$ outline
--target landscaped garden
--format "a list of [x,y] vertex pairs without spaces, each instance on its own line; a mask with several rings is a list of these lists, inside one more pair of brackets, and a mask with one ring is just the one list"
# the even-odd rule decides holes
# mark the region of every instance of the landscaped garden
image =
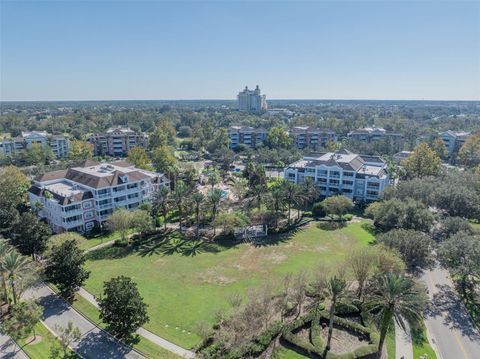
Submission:
[[160,235],[136,244],[132,247],[118,247],[106,248],[90,253],[86,268],[92,272],[85,286],[93,295],[101,296],[103,282],[118,275],[125,275],[133,278],[138,284],[139,289],[149,307],[150,321],[145,327],[170,341],[189,349],[201,341],[196,329],[197,323],[203,321],[213,324],[219,311],[229,309],[228,296],[237,293],[245,295],[248,288],[261,286],[264,282],[283,277],[286,273],[296,273],[304,269],[312,270],[321,265],[334,266],[349,253],[373,241],[373,236],[361,226],[367,221],[356,221],[343,228],[334,231],[322,230],[313,223],[297,230],[293,233],[271,237],[264,243],[245,243],[230,245],[221,243],[195,242],[181,239],[176,231],[166,235]]

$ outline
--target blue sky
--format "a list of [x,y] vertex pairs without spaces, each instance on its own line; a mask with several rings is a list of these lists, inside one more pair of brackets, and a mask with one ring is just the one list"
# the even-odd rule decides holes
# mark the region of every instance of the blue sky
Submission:
[[480,99],[480,2],[410,1],[327,1],[262,1],[165,2],[161,1],[1,1],[0,67],[1,100],[157,99],[233,99],[246,84],[252,87],[258,83],[268,98],[363,99]]

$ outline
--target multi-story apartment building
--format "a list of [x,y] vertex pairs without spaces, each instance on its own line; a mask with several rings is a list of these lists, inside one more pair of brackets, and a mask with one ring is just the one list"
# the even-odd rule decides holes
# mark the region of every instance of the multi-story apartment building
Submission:
[[36,178],[28,192],[31,205],[37,212],[39,217],[46,219],[56,233],[71,231],[88,232],[97,225],[101,225],[117,208],[134,209],[144,202],[150,201],[153,193],[161,186],[168,185],[169,181],[164,175],[136,168],[126,162],[100,163],[86,161],[83,166],[71,168],[67,170],[50,172]]
[[44,131],[33,131],[29,132],[22,132],[21,137],[9,138],[0,140],[0,150],[4,155],[11,156],[20,151],[27,149],[31,149],[33,145],[39,145],[43,148],[49,146],[56,158],[63,158],[68,156],[69,148],[69,142],[68,138],[62,135],[51,135]]
[[309,148],[315,150],[326,147],[327,143],[332,142],[337,142],[337,137],[334,131],[321,129],[307,126],[297,126],[292,128],[290,134],[293,138],[295,147],[299,149]]
[[236,148],[240,145],[244,145],[251,148],[255,148],[258,146],[263,144],[267,137],[268,132],[266,129],[249,127],[250,126],[231,126],[229,129],[229,136],[230,142],[229,146],[233,149]]
[[368,142],[368,143],[386,138],[391,138],[396,144],[403,145],[404,136],[400,133],[388,131],[382,128],[374,127],[366,127],[364,128],[358,129],[354,131],[349,132],[347,136],[350,139],[357,141]]
[[381,192],[389,185],[389,175],[387,169],[387,165],[379,156],[369,156],[354,154],[347,150],[339,150],[341,151],[324,153],[311,157],[307,156],[300,160],[289,165],[284,171],[284,175],[285,179],[298,184],[304,182],[306,178],[310,177],[319,188],[321,196],[324,197],[340,194],[348,197],[355,201],[372,201],[376,200],[381,196]]
[[261,95],[261,91],[258,84],[254,90],[249,90],[247,85],[244,90],[238,93],[237,97],[238,101],[238,108],[240,111],[255,112],[261,111],[267,109],[266,95]]
[[463,145],[467,139],[471,134],[471,132],[459,131],[453,131],[449,130],[444,132],[439,133],[438,135],[443,141],[448,152],[448,156],[450,157],[456,153]]
[[94,148],[94,154],[99,156],[104,155],[115,157],[123,157],[127,155],[129,150],[134,147],[146,147],[148,143],[148,138],[146,134],[136,132],[128,128],[117,127],[109,129],[104,133],[92,135],[89,139],[89,142],[93,144]]

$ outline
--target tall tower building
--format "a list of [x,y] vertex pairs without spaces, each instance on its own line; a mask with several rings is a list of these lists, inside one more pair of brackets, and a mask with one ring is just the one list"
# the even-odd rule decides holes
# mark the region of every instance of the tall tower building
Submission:
[[262,95],[258,84],[254,90],[249,90],[247,85],[243,91],[239,92],[237,96],[238,100],[238,107],[240,111],[255,112],[261,111],[267,109],[266,95]]

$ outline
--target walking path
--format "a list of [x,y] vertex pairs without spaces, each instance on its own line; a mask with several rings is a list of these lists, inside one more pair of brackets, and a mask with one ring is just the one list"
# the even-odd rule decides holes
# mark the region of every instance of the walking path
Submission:
[[412,340],[410,332],[410,328],[407,322],[405,320],[405,330],[403,330],[395,320],[395,343],[396,359],[413,359],[413,353]]
[[0,332],[0,358],[7,359],[29,359],[29,357],[12,339],[8,336]]
[[35,299],[43,308],[43,320],[46,326],[54,333],[58,336],[59,332],[57,326],[66,327],[70,321],[80,330],[81,336],[80,340],[72,343],[72,348],[80,357],[88,359],[107,359],[116,358],[139,359],[144,358],[141,354],[135,351],[131,348],[119,342],[109,334],[96,326],[75,310],[66,302],[55,294],[45,283],[39,282],[27,290],[23,296],[26,299]]
[[423,271],[422,278],[428,288],[429,294],[432,304],[425,321],[432,346],[436,351],[439,359],[476,359],[480,358],[480,334],[472,322],[470,317],[458,296],[448,272],[437,265],[434,269]]
[[[176,354],[185,358],[194,358],[195,354],[191,351],[185,349],[173,343],[166,340],[147,330],[143,328],[139,328],[136,333],[142,336],[163,348],[168,350]],[[80,295],[92,304],[98,308],[99,306],[97,301],[94,296],[81,287],[78,293]]]

